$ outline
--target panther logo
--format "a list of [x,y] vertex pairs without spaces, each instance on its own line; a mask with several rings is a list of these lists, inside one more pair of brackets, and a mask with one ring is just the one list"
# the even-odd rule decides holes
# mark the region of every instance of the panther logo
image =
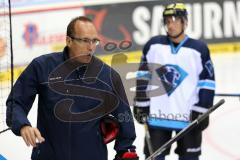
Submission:
[[177,69],[170,66],[165,66],[165,71],[167,71],[160,76],[161,80],[163,80],[165,82],[170,84],[174,87],[176,87],[178,85],[177,82],[180,78],[181,76]]
[[156,70],[157,73],[162,82],[163,82],[169,86],[167,87],[171,86],[171,88],[167,90],[168,95],[170,96],[173,92],[181,83],[186,77],[188,75],[186,71],[185,71],[180,67],[176,65],[173,65],[167,64]]

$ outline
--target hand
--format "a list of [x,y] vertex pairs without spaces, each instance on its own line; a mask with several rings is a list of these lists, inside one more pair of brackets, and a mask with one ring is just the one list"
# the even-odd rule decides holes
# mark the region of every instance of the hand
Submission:
[[118,152],[114,159],[115,160],[139,160],[139,158],[136,152],[134,151],[122,151]]
[[[197,130],[201,130],[202,131],[208,127],[209,123],[209,117],[210,116],[206,117],[203,121],[199,123],[196,127]],[[199,116],[203,114],[200,112],[199,112],[192,110],[191,113],[191,121],[193,121],[199,117]]]
[[114,140],[115,140],[119,133],[119,128],[120,128],[118,120],[112,115],[108,115],[104,117],[103,117],[100,122],[100,130],[103,137],[104,144],[107,144]]
[[191,121],[193,121],[199,117],[202,113],[192,110],[191,113],[191,117],[190,115]]
[[146,122],[147,118],[149,115],[149,106],[147,107],[140,107],[134,106],[133,110],[135,119],[141,124],[144,124]]
[[30,145],[34,147],[36,147],[36,138],[38,141],[38,143],[41,143],[45,141],[45,140],[41,135],[40,131],[36,128],[34,128],[30,126],[23,126],[20,131],[20,134],[24,140],[27,146],[31,146]]

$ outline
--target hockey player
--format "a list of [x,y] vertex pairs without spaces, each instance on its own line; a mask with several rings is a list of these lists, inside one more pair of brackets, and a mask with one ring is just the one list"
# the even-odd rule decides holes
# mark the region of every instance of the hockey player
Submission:
[[[207,111],[210,106],[212,106],[215,89],[214,70],[207,45],[201,41],[190,38],[185,33],[188,21],[186,6],[182,3],[174,3],[166,6],[163,12],[163,20],[167,34],[166,36],[157,36],[150,39],[144,46],[137,82],[137,92],[134,105],[134,115],[139,123],[145,123],[144,119],[148,116],[147,122],[149,129],[153,151],[155,151],[170,139],[173,131],[178,131],[187,126],[189,122],[195,119],[201,114]],[[177,142],[177,147],[175,151],[179,156],[179,160],[198,160],[201,153],[202,132],[208,125],[210,119],[206,119],[190,132]],[[157,79],[163,85],[165,90],[164,94],[159,93],[159,95],[149,96],[150,92],[154,90],[154,86],[151,86],[151,82]],[[164,160],[166,155],[170,153],[170,147],[155,159],[158,160]],[[150,155],[146,141],[145,143],[144,152],[147,158]],[[163,65],[159,68],[154,68],[152,64],[157,64]]]
[[[44,55],[36,58],[31,62],[20,76],[16,82],[7,101],[7,123],[11,128],[14,134],[22,137],[27,145],[33,147],[31,159],[34,160],[107,160],[107,149],[106,144],[115,139],[116,160],[137,160],[138,156],[135,152],[135,148],[132,144],[135,139],[135,131],[131,113],[122,82],[118,73],[94,56],[92,55],[100,41],[96,29],[91,20],[86,17],[75,17],[69,24],[67,28],[66,46],[62,52]],[[38,96],[38,107],[37,128],[33,127],[27,117],[37,94]],[[129,120],[118,120],[121,114],[128,114]]]

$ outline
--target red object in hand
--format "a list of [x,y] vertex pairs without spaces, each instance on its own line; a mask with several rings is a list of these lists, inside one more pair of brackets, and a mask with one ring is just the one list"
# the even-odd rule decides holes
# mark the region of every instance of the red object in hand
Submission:
[[139,160],[139,158],[136,152],[134,151],[128,151],[120,153],[119,153],[116,155],[114,160]]
[[109,116],[106,116],[102,119],[100,123],[100,127],[103,138],[104,143],[107,144],[114,140],[115,140],[119,133],[119,124],[116,118],[111,115],[107,115]]
[[138,158],[137,154],[135,153],[137,152],[126,152],[122,155],[122,158],[130,159],[129,158],[131,159],[132,158]]

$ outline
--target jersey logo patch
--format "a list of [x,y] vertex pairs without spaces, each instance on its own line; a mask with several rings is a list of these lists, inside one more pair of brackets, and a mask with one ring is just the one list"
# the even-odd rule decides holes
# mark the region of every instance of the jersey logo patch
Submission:
[[171,86],[171,88],[167,90],[168,96],[170,96],[174,91],[182,82],[187,76],[188,75],[186,71],[180,67],[176,65],[173,65],[167,64],[163,66],[162,67],[157,69],[156,71],[161,80],[162,81],[170,86]]
[[205,68],[207,69],[208,73],[210,76],[211,77],[213,77],[214,73],[213,65],[211,61],[212,60],[208,60],[205,64]]

